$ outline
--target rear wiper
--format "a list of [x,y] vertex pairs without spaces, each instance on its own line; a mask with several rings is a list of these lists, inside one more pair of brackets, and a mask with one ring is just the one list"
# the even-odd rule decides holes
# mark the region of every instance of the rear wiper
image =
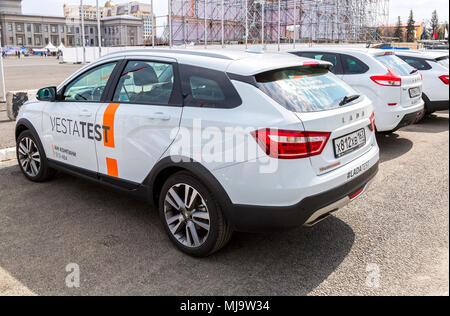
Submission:
[[352,95],[350,96],[345,96],[341,102],[340,101],[339,106],[343,106],[349,103],[358,99],[359,97],[360,99],[360,95]]
[[414,74],[418,72],[418,69],[413,69],[410,73],[410,75]]

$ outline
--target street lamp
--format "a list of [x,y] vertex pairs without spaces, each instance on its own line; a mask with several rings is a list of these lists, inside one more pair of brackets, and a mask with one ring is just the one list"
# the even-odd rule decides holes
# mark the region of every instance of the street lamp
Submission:
[[83,0],[80,0],[81,19],[82,34],[82,38],[83,56],[83,64],[86,64],[86,51],[85,34],[84,16],[84,13]]
[[101,31],[100,13],[99,6],[99,2],[100,1],[96,0],[97,9],[97,13],[98,35],[99,55],[99,59],[102,55],[102,48]]
[[6,101],[6,97],[5,78],[4,72],[3,55],[3,49],[2,32],[3,30],[1,24],[0,25],[0,54],[1,52],[0,59],[0,67],[2,79],[2,101],[4,102]]

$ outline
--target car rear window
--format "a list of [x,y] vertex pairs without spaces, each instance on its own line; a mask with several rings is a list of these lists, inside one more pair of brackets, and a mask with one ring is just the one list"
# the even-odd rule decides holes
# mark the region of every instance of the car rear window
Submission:
[[[347,96],[356,95],[355,90],[324,68],[315,66],[301,66],[297,67],[287,68],[262,73],[255,76],[258,88],[284,107],[295,112],[315,112],[329,110],[338,108],[341,101]],[[358,101],[355,101],[346,105],[350,105]]]
[[425,59],[418,58],[406,56],[397,56],[406,62],[408,64],[414,68],[418,69],[419,70],[428,70],[432,69],[432,68]]
[[389,69],[396,74],[400,76],[408,76],[412,74],[414,72],[415,68],[414,68],[409,65],[404,61],[398,57],[394,55],[383,55],[376,58]]

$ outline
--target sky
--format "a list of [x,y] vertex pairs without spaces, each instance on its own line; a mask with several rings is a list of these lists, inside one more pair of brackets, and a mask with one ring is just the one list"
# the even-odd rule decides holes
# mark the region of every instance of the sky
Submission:
[[[417,22],[430,20],[432,11],[437,9],[440,21],[449,21],[449,0],[411,0],[407,1],[403,0],[391,0],[390,17],[390,22],[395,24],[398,16],[401,16],[403,22],[406,22],[410,11],[412,8]],[[64,3],[71,3],[76,4],[80,3],[80,0],[23,0],[23,14],[36,14],[62,16],[63,12],[62,8]],[[163,15],[167,14],[167,0],[154,0],[155,12],[158,15]],[[84,0],[84,4],[90,4],[94,5],[97,1],[93,0]],[[115,3],[122,3],[127,2],[127,0],[116,0]],[[107,1],[105,0],[99,0],[101,6]],[[139,2],[150,3],[150,0],[142,0]]]

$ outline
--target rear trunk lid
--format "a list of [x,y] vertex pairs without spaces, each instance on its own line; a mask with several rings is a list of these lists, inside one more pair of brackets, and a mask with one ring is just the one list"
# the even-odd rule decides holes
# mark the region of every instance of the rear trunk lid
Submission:
[[[305,130],[310,131],[327,131],[331,133],[330,137],[321,155],[310,157],[311,163],[317,175],[321,175],[346,165],[370,150],[374,142],[374,133],[370,127],[371,122],[370,118],[373,113],[373,106],[371,101],[365,97],[361,97],[358,103],[349,106],[332,110],[315,113],[296,113],[303,125]],[[356,144],[350,148],[350,143]]]
[[364,96],[360,96],[356,91],[336,76],[330,73],[327,66],[313,64],[309,66],[301,66],[285,68],[262,73],[255,76],[257,86],[277,103],[296,114],[304,131],[313,135],[321,133],[329,133],[329,137],[320,153],[316,153],[309,157],[312,167],[319,176],[348,164],[370,150],[374,142],[374,133],[371,129],[371,117],[373,113],[373,106],[371,101]]

